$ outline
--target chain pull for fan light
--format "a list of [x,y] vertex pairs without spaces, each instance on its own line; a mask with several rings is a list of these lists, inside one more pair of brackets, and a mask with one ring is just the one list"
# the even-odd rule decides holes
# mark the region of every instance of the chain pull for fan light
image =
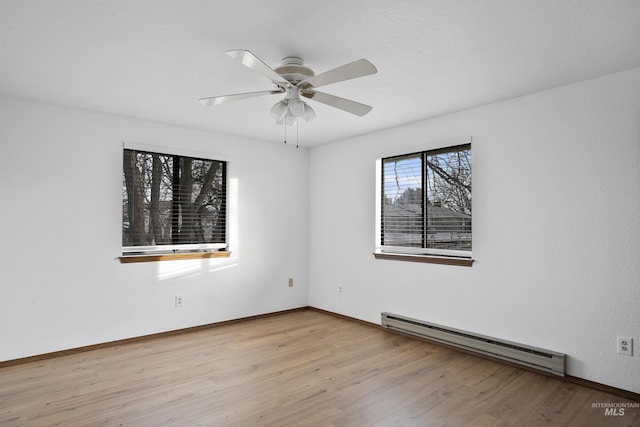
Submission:
[[[295,121],[296,133],[296,148],[299,148],[299,121],[297,120]],[[287,144],[287,131],[286,118],[285,116],[284,133],[284,144]]]
[[286,130],[287,127],[285,123],[284,128],[284,144],[287,144],[286,135],[286,131],[287,129]]

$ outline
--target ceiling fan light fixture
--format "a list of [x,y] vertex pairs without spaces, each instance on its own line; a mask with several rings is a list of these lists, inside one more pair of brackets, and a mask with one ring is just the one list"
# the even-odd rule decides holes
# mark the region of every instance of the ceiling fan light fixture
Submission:
[[288,104],[289,112],[292,116],[299,117],[301,117],[305,112],[305,103],[298,98],[294,98],[290,99]]
[[271,115],[278,121],[282,120],[287,113],[288,111],[288,104],[287,100],[282,100],[277,103],[271,108]]

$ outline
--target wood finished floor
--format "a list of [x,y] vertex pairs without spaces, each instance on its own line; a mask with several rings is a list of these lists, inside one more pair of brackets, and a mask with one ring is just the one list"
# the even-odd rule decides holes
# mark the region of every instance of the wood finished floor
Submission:
[[626,399],[543,375],[512,367],[319,312],[306,310],[211,328],[207,330],[82,353],[0,369],[0,426],[91,426],[106,425],[143,426],[545,426],[640,426],[640,409],[626,408],[624,416],[605,416],[603,408],[593,408],[593,403],[633,402]]

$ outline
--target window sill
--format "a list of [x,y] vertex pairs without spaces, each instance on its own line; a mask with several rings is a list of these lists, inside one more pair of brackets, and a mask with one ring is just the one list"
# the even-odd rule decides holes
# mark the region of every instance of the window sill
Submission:
[[226,251],[218,251],[216,252],[204,252],[182,253],[166,254],[144,255],[131,255],[118,257],[121,263],[129,263],[152,262],[162,261],[179,260],[204,259],[217,258],[229,258],[232,252]]
[[401,261],[416,262],[458,266],[471,267],[474,260],[469,258],[464,258],[448,257],[428,255],[416,255],[406,254],[388,253],[374,252],[373,254],[376,259],[390,260]]

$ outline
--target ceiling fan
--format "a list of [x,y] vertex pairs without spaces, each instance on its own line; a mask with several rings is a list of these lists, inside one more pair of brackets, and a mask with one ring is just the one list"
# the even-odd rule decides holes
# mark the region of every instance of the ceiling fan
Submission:
[[247,50],[230,50],[225,52],[231,57],[239,61],[244,65],[271,80],[274,89],[270,90],[203,98],[199,100],[203,105],[211,106],[233,101],[266,95],[284,94],[284,98],[271,108],[271,114],[276,120],[276,124],[283,124],[291,127],[297,123],[298,118],[302,118],[306,121],[312,120],[315,116],[315,112],[301,97],[312,99],[319,102],[362,117],[370,111],[373,107],[340,97],[316,91],[316,88],[334,83],[377,73],[375,66],[365,59],[360,59],[317,75],[309,68],[305,66],[302,57],[287,57],[282,60],[282,65],[274,69],[268,66],[251,52]]

